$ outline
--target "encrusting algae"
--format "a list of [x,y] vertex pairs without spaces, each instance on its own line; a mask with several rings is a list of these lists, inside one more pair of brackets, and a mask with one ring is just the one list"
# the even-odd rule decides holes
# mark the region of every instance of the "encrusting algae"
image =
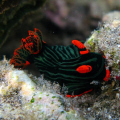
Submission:
[[[104,54],[108,62],[108,67],[111,67],[112,69],[111,75],[116,79],[116,76],[120,76],[120,13],[118,11],[114,11],[114,12],[109,13],[106,15],[105,15],[104,19],[105,23],[103,25],[99,30],[95,30],[92,34],[90,38],[89,37],[85,43],[86,48],[93,52],[102,53]],[[118,16],[115,16],[116,15]]]
[[[53,87],[48,81],[44,80],[41,78],[36,78],[35,76],[29,75],[22,70],[18,70],[13,68],[14,67],[8,63],[10,62],[5,59],[1,61],[0,61],[1,70],[0,71],[1,74],[0,79],[1,77],[0,86],[0,118],[7,119],[27,119],[31,120],[36,119],[43,119],[41,120],[49,119],[53,120],[52,119],[56,120],[57,119],[61,120],[65,119],[67,120],[67,118],[72,117],[73,119],[77,119],[73,113],[71,109],[68,113],[65,109],[65,105],[64,107],[65,101],[62,95],[58,94],[54,91],[54,88],[59,91],[59,85],[55,83]],[[38,81],[38,83],[36,84],[32,81],[33,79],[36,81]],[[36,85],[38,84],[39,83],[39,85]]]

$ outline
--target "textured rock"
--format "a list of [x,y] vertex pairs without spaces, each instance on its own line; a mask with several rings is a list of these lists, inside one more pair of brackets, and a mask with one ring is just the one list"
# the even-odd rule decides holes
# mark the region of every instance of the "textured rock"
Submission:
[[[44,80],[41,78],[37,78],[31,75],[29,75],[22,70],[18,70],[13,68],[13,66],[9,65],[9,63],[8,61],[4,59],[3,61],[0,61],[0,66],[1,68],[0,72],[1,76],[0,85],[0,118],[8,120],[9,119],[21,119],[38,120],[36,119],[44,120],[48,119],[55,120],[63,120],[72,119],[76,120],[78,119],[76,112],[71,109],[72,110],[66,111],[65,108],[65,98],[54,91],[53,88],[57,89],[55,90],[60,90],[59,85],[56,84],[55,83],[53,87],[48,81]],[[38,83],[36,84],[31,80],[33,80]]]
[[[98,29],[100,30],[95,30],[92,34],[90,38],[88,38],[88,39],[85,43],[85,45],[90,51],[95,52],[101,53],[104,54],[108,62],[108,66],[111,67],[112,67],[112,75],[116,76],[120,76],[119,74],[120,72],[120,12],[112,12],[108,14],[103,17],[103,18],[105,22],[101,28]],[[106,19],[107,18],[109,19]]]

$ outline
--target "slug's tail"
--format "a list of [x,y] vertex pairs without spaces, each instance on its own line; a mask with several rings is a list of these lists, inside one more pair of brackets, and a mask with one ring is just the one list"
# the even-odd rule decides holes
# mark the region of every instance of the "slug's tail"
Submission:
[[35,28],[34,31],[29,30],[29,32],[28,30],[29,36],[25,38],[21,38],[23,39],[21,41],[22,45],[14,51],[14,54],[10,62],[10,64],[12,64],[15,66],[13,67],[20,68],[24,68],[31,63],[28,61],[28,57],[32,54],[37,54],[42,50],[42,46],[44,42],[45,43],[43,40],[41,31],[39,29]]
[[11,64],[13,64],[15,68],[20,68],[24,69],[26,66],[30,64],[29,60],[28,62],[27,59],[30,54],[30,52],[29,51],[24,49],[23,46],[21,46],[14,51],[14,55],[11,60],[10,63]]
[[24,49],[28,50],[31,54],[38,54],[42,48],[42,43],[43,43],[42,39],[42,35],[41,31],[36,28],[35,27],[35,31],[31,31],[31,30],[28,31],[29,35],[29,36],[24,39],[23,37],[21,41],[22,43],[22,47],[23,45]]

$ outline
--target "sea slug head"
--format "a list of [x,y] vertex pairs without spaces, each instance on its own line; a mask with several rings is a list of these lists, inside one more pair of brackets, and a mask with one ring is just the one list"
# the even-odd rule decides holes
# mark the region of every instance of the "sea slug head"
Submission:
[[35,31],[30,31],[29,29],[29,32],[28,30],[29,36],[24,39],[23,37],[21,41],[22,43],[22,47],[23,45],[24,49],[28,50],[31,54],[38,54],[42,48],[42,42],[43,44],[42,39],[42,35],[41,31],[36,28],[35,27]]

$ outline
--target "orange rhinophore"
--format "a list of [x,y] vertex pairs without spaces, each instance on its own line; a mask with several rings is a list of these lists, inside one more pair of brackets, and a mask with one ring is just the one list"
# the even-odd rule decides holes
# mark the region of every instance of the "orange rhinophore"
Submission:
[[89,50],[84,50],[86,51],[80,51],[81,56],[82,55],[90,53],[89,52]]
[[90,53],[88,52],[90,51],[86,49],[84,45],[84,44],[77,40],[72,40],[72,43],[80,49],[80,54],[82,55]]
[[83,65],[79,66],[76,70],[80,73],[87,73],[91,71],[92,69],[93,68],[89,65]]
[[72,44],[74,44],[76,46],[80,49],[84,49],[85,48],[84,44],[77,40],[72,40]]

